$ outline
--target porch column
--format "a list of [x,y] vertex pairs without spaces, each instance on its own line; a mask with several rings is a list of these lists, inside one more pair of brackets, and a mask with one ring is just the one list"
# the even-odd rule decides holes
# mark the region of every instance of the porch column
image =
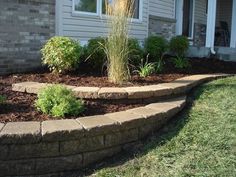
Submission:
[[183,0],[176,0],[176,21],[177,19],[176,24],[176,35],[182,35],[183,21]]
[[236,0],[233,0],[232,13],[232,22],[231,27],[232,25],[231,30],[231,38],[230,47],[232,48],[236,48]]
[[206,47],[211,48],[215,47],[214,46],[215,34],[216,18],[216,12],[217,4],[217,0],[208,0],[208,7],[207,22],[206,39]]

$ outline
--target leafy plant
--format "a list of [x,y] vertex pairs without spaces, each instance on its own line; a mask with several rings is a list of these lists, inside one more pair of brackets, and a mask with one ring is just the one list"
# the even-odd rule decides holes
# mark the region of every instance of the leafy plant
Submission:
[[173,61],[176,68],[181,69],[187,68],[190,67],[190,63],[189,62],[186,58],[182,57],[175,56],[177,57],[173,58]]
[[183,36],[175,36],[177,37],[173,37],[170,42],[169,47],[171,52],[174,54],[179,57],[184,57],[189,48],[189,42],[187,37]]
[[189,42],[187,37],[183,36],[175,36],[177,37],[173,37],[170,42],[170,51],[174,54],[176,55],[174,59],[173,57],[173,61],[176,68],[182,69],[190,67],[190,63],[188,61],[185,57],[185,55],[189,47]]
[[80,60],[81,48],[80,43],[67,37],[63,37],[55,36],[48,40],[48,41],[45,45],[41,50],[42,56],[42,63],[48,66],[50,70],[56,73],[62,73],[75,69],[78,65]]
[[107,22],[109,31],[108,34],[108,38],[104,47],[105,52],[107,56],[108,62],[108,78],[110,82],[121,84],[124,82],[128,81],[130,78],[130,74],[128,66],[128,60],[129,50],[128,46],[129,32],[129,20],[132,16],[133,14],[133,10],[134,10],[132,5],[134,2],[134,0],[127,1],[125,0],[113,0],[111,4],[110,1],[106,0],[105,7],[106,5],[106,13],[108,17],[108,21]]
[[166,52],[167,52],[168,48],[168,43],[164,37],[158,36],[152,36],[148,37],[145,41],[144,48],[145,48],[145,52],[151,56],[149,57],[153,60],[152,61],[162,60],[163,57]]
[[101,71],[103,66],[106,61],[106,54],[103,49],[105,44],[106,39],[101,37],[97,37],[97,38],[90,39],[88,42],[88,45],[86,47],[86,51],[87,55],[86,59],[93,69],[95,69]]
[[71,115],[72,116],[77,116],[83,112],[84,110],[84,104],[82,100],[77,100],[72,91],[60,85],[54,85],[48,87],[44,89],[38,94],[38,98],[35,104],[38,110],[43,112],[43,113],[51,115],[55,117],[63,117]]
[[4,104],[6,101],[6,97],[5,97],[1,95],[0,96],[0,104]]
[[155,72],[157,73],[162,72],[164,68],[164,64],[165,64],[163,60],[158,60],[155,64]]
[[149,63],[147,59],[145,63],[144,64],[143,58],[140,65],[138,68],[138,70],[133,71],[137,73],[138,73],[140,77],[145,77],[149,76],[155,72],[155,63]]

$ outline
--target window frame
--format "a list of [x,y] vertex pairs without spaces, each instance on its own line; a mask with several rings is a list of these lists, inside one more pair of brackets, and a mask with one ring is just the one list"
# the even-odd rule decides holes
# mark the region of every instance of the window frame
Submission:
[[[96,13],[81,11],[76,11],[75,8],[75,0],[72,0],[72,15],[77,16],[83,15],[88,16],[96,16],[102,18],[100,19],[108,18],[107,15],[102,13],[102,1],[104,0],[96,0],[97,2],[97,10],[96,8],[97,12]],[[139,18],[131,18],[130,21],[133,22],[139,22],[141,23],[143,19],[143,0],[139,0]]]
[[88,15],[95,16],[99,16],[100,10],[100,0],[96,0],[96,4],[97,2],[96,6],[97,8],[96,9],[96,13],[92,12],[81,11],[75,10],[75,0],[72,0],[72,14],[79,15]]

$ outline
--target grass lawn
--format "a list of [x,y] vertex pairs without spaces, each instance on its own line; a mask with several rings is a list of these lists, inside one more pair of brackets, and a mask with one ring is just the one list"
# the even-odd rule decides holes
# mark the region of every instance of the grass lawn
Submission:
[[236,176],[236,77],[232,77],[211,82],[200,87],[192,93],[190,98],[194,99],[192,105],[180,114],[158,133],[144,142],[144,145],[138,153],[117,159],[110,163],[110,167],[106,167],[100,170],[95,171],[92,176],[107,177],[134,177],[145,176],[149,177],[168,176],[172,177],[191,176],[207,177],[216,176],[218,177],[223,176],[231,177]]

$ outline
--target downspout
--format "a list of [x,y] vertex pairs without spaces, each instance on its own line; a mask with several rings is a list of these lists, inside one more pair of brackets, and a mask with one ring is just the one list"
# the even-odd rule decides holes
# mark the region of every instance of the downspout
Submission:
[[216,53],[215,48],[214,50],[214,46],[213,45],[210,49],[211,54],[215,55]]

